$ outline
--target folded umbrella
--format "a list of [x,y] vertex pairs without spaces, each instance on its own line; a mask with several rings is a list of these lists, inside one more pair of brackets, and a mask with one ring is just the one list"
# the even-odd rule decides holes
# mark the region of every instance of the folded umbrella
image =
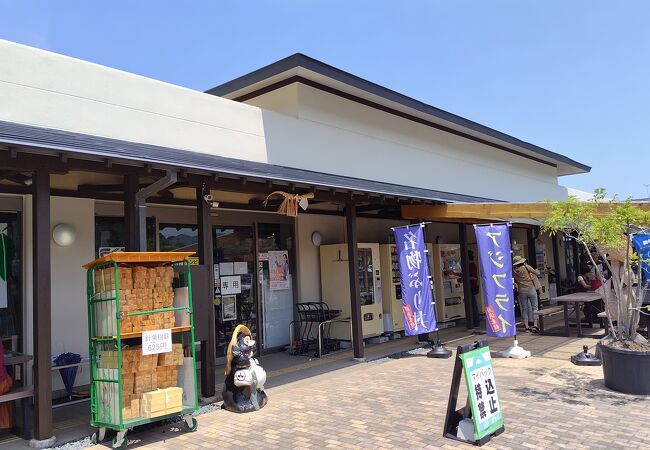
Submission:
[[[78,367],[77,365],[72,367],[66,367],[59,370],[62,380],[67,391],[69,400],[72,400],[72,391]],[[61,354],[54,359],[54,366],[64,366],[73,364],[77,364],[81,362],[81,356],[78,354],[68,352]]]

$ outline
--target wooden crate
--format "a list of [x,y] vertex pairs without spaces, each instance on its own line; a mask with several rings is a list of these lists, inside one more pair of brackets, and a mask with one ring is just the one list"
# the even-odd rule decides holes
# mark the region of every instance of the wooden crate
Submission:
[[165,388],[154,391],[148,392],[142,395],[141,406],[141,414],[143,417],[150,418],[169,414],[180,413],[182,409],[182,388],[176,387]]

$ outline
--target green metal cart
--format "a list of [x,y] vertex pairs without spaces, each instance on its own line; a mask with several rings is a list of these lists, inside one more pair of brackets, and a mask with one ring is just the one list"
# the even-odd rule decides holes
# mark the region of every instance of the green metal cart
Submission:
[[[84,265],[87,270],[88,323],[89,341],[91,400],[91,425],[99,429],[93,438],[98,442],[104,441],[107,428],[118,432],[112,443],[113,448],[124,449],[128,446],[127,431],[136,426],[181,415],[181,427],[186,431],[195,431],[198,425],[194,415],[198,409],[198,389],[196,375],[196,360],[194,340],[194,322],[191,292],[191,275],[187,258],[194,253],[188,252],[114,252]],[[182,365],[176,367],[177,383],[182,385],[181,409],[167,414],[159,414],[154,417],[143,416],[138,406],[132,410],[133,405],[139,405],[139,400],[128,405],[124,404],[124,395],[129,395],[127,391],[123,391],[125,384],[124,364],[131,363],[125,358],[138,352],[143,344],[143,330],[136,329],[124,331],[130,320],[138,320],[142,323],[143,317],[151,322],[162,323],[163,316],[168,318],[174,315],[174,326],[156,331],[171,334],[172,345],[182,345]],[[144,310],[129,308],[124,301],[120,302],[120,295],[126,297],[130,291],[123,288],[129,287],[125,278],[121,278],[123,268],[131,268],[134,272],[137,268],[173,267],[173,302],[170,307],[155,308]],[[157,365],[152,371],[159,370]],[[152,331],[149,325],[147,331]]]

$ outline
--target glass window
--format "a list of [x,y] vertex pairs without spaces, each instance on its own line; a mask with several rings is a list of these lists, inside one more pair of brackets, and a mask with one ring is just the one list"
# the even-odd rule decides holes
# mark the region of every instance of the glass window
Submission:
[[[126,243],[124,233],[124,217],[102,216],[96,216],[95,221],[96,253],[95,257],[99,257],[100,249],[104,248],[125,247]],[[156,251],[156,222],[154,217],[149,217],[146,219],[147,251]]]
[[194,225],[164,224],[160,224],[159,229],[159,247],[160,251],[191,251],[196,252],[198,248],[198,227]]

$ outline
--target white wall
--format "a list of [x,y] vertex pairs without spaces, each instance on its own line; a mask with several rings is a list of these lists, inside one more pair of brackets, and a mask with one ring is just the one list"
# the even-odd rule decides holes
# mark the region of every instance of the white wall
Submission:
[[319,249],[312,244],[311,236],[314,231],[319,231],[322,236],[322,244],[333,244],[345,242],[345,218],[340,216],[308,214],[300,214],[296,220],[296,233],[298,245],[298,255],[297,259],[299,279],[299,302],[316,301],[321,300],[320,267]]
[[[52,197],[51,214],[51,228],[60,223],[72,224],[76,230],[77,238],[71,246],[65,247],[58,246],[51,239],[52,277],[52,352],[54,356],[66,351],[76,353],[88,357],[87,303],[85,270],[81,266],[94,259],[95,234],[94,229],[94,200],[86,199]],[[89,383],[88,366],[83,366],[81,373],[77,373],[76,386]],[[53,372],[53,389],[64,389],[59,372]]]
[[255,107],[72,58],[6,41],[0,40],[0,120],[9,121],[164,146],[263,162],[267,160],[260,110]]
[[395,227],[408,225],[410,221],[400,221],[385,219],[363,218],[357,218],[358,238],[358,242],[367,243],[375,243],[384,244],[393,242],[391,227]]
[[[472,141],[338,97],[301,84],[298,88],[298,118],[267,110],[263,110],[263,116],[269,163],[343,175],[499,200],[520,201],[539,201],[546,198],[559,199],[566,197],[566,188],[557,185],[557,169],[495,148]],[[279,94],[267,94],[248,102],[272,108]],[[276,109],[283,112],[287,110],[286,99]],[[405,172],[409,173],[408,179],[403,176]]]

